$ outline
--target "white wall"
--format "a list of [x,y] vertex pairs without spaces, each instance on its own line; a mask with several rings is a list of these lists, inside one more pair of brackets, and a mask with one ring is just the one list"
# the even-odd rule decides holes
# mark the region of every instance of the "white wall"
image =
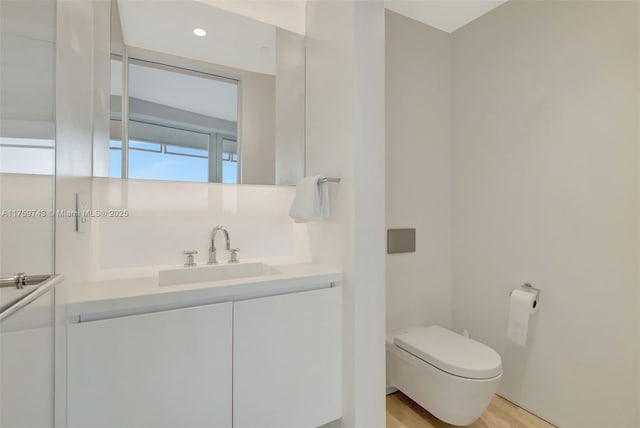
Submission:
[[299,0],[280,0],[276,2],[267,2],[259,0],[247,0],[240,2],[231,2],[224,0],[197,0],[203,3],[244,16],[288,30],[300,34],[305,34],[305,1]]
[[451,42],[449,34],[390,11],[386,11],[386,218],[387,228],[416,228],[416,253],[386,255],[386,325],[388,331],[414,326],[436,324],[451,328],[452,316],[451,206]]
[[241,182],[245,184],[275,184],[276,152],[275,138],[276,134],[276,113],[275,109],[276,91],[276,78],[270,75],[247,72],[243,72],[240,85],[240,104],[241,114],[239,124]]
[[[638,399],[639,321],[639,177],[639,2],[556,2],[510,1],[453,34],[454,180],[454,328],[468,328],[471,336],[493,347],[503,356],[504,376],[498,393],[554,423],[566,427],[640,427]],[[508,291],[528,280],[542,290],[540,310],[533,318],[526,349],[507,342],[505,336],[508,307]]]
[[[75,193],[80,192],[90,195],[90,179],[92,171],[93,107],[93,71],[94,7],[93,2],[78,2],[64,0],[58,2],[57,44],[56,107],[56,209],[75,210]],[[88,235],[75,233],[75,219],[70,217],[57,217],[56,222],[56,272],[64,274],[68,281],[83,278],[87,273]]]
[[381,427],[385,425],[384,404],[384,131],[384,13],[382,2],[335,2],[313,1],[307,4],[307,86],[306,90],[307,128],[306,157],[307,175],[321,174],[341,178],[341,183],[331,185],[333,212],[331,219],[309,225],[313,261],[339,266],[345,273],[344,290],[344,411],[343,426]]
[[[208,259],[211,231],[217,225],[224,225],[229,232],[232,247],[240,249],[239,260],[264,259],[282,263],[310,261],[310,255],[306,225],[296,224],[287,215],[296,188],[285,186],[271,186],[233,185],[94,178],[92,208],[99,211],[126,210],[128,217],[101,217],[92,219],[90,237],[89,280],[98,280],[154,274],[156,266],[181,265],[185,262],[184,250],[198,250],[195,260],[203,265]],[[224,248],[224,240],[219,233],[216,242],[219,260],[224,261],[228,256]]]
[[276,68],[275,113],[275,183],[280,185],[287,184],[295,184],[304,177],[305,137],[305,111],[304,107],[305,99],[305,38],[301,35],[276,28]]
[[[57,0],[56,60],[56,187],[55,200],[56,210],[75,210],[75,193],[83,193],[88,199],[91,194],[92,154],[93,137],[105,134],[102,125],[94,122],[94,113],[105,106],[105,89],[94,86],[94,62],[101,51],[104,55],[104,39],[109,37],[108,32],[99,31],[104,20],[105,8],[90,1]],[[75,217],[57,217],[55,241],[55,272],[65,276],[65,283],[83,281],[87,279],[89,262],[89,234],[75,232]],[[55,407],[56,427],[66,427],[66,334],[64,308],[64,283],[56,287],[56,360]],[[103,98],[93,100],[102,94]]]

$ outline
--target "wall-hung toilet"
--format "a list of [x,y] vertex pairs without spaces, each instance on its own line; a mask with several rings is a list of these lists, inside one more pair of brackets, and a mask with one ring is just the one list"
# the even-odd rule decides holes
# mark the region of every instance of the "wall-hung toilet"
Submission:
[[496,391],[502,376],[501,357],[496,351],[485,345],[439,326],[430,326],[402,330],[389,333],[386,340],[388,386],[397,388],[436,417],[450,424],[463,426],[473,423],[486,410]]

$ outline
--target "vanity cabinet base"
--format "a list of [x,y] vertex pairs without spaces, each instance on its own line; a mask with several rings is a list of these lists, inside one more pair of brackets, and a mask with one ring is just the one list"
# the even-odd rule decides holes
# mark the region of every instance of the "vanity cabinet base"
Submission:
[[74,324],[68,327],[68,424],[69,428],[109,427],[230,427],[232,423],[232,302]]
[[320,426],[342,417],[342,288],[327,286],[323,288],[281,295],[77,323],[68,325],[68,427],[73,428],[98,427],[174,427],[295,428]]
[[249,300],[234,303],[234,359],[233,402],[234,428],[277,427],[316,427],[340,418],[342,414],[342,303],[342,289],[338,287]]

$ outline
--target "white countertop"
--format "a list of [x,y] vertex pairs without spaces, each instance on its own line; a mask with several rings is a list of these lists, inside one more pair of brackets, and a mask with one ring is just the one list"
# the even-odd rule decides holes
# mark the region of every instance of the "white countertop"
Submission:
[[[255,277],[174,285],[158,286],[158,275],[70,285],[67,289],[66,308],[69,322],[77,322],[165,310],[236,300],[240,300],[321,288],[341,282],[342,274],[338,269],[315,264],[273,265],[280,273]],[[178,268],[180,266],[172,266],[167,268]]]

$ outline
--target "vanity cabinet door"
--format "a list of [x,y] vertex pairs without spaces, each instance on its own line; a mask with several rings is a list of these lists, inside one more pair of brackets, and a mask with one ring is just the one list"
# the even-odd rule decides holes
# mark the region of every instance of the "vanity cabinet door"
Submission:
[[234,303],[234,371],[233,388],[234,428],[245,427],[256,428],[317,427],[341,417],[342,409],[342,322],[341,287],[323,289],[243,301]]
[[218,304],[109,319],[69,325],[68,330],[68,427],[231,427],[232,420],[232,303]]

